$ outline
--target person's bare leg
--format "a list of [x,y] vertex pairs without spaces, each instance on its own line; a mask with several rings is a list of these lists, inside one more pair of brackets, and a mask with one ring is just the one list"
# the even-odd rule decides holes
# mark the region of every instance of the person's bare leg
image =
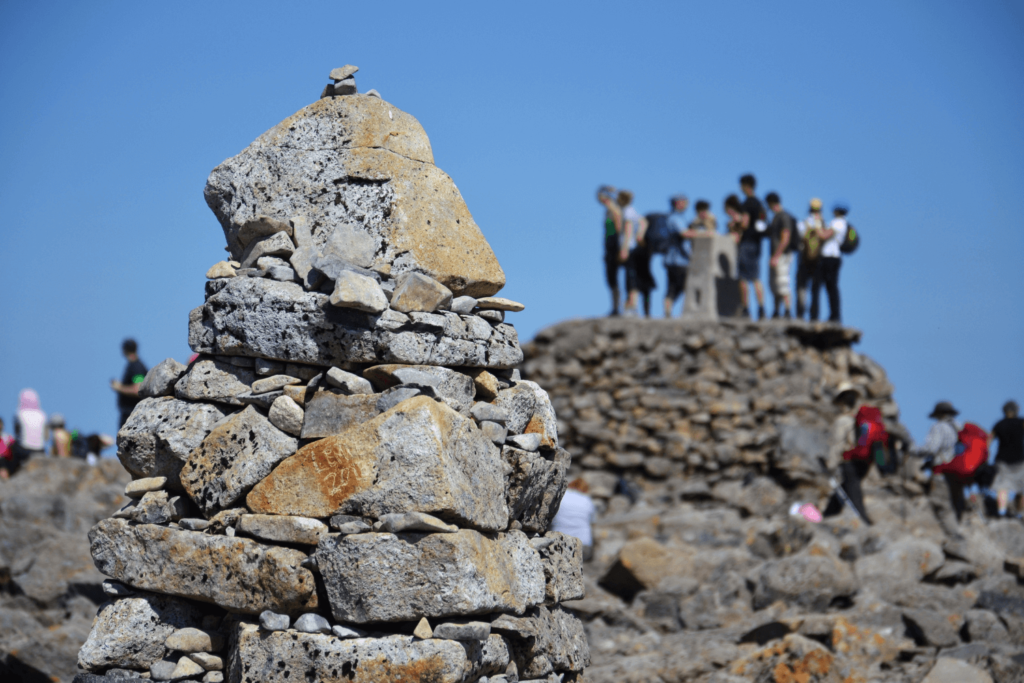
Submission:
[[754,281],[754,286],[756,298],[758,303],[759,307],[763,308],[765,299],[764,294],[764,289],[761,281],[759,279]]
[[739,282],[739,289],[741,305],[741,310],[745,311],[749,310],[749,297],[748,284],[746,280],[740,279]]
[[1005,516],[1007,510],[1008,502],[1009,495],[1007,490],[999,490],[997,493],[997,502],[999,514],[1001,516]]
[[664,316],[666,319],[672,317],[672,310],[674,306],[674,301],[667,296],[664,300]]

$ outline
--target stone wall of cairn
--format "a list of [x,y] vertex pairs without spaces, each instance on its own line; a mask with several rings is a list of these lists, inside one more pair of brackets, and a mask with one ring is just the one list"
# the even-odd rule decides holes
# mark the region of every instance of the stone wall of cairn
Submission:
[[125,491],[133,501],[90,531],[91,552],[111,600],[101,607],[79,658],[81,683],[137,677],[214,682],[383,681],[579,681],[590,656],[581,622],[558,603],[583,597],[580,542],[547,529],[564,491],[570,454],[559,446],[556,416],[546,393],[511,369],[523,359],[515,330],[503,317],[523,306],[495,296],[505,276],[450,178],[434,166],[429,141],[416,119],[371,93],[357,94],[353,66],[336,69],[321,99],[282,122],[212,172],[204,194],[224,230],[231,259],[215,264],[207,274],[206,301],[189,316],[189,344],[200,355],[186,367],[170,359],[153,368],[142,387],[143,399],[118,435],[118,457],[134,478]]
[[816,456],[825,456],[833,468],[842,454],[831,447],[827,435],[838,412],[831,400],[843,382],[857,387],[866,403],[879,406],[894,433],[904,433],[898,422],[899,409],[893,398],[894,389],[881,365],[851,347],[861,336],[857,330],[824,324],[662,321],[599,320],[569,321],[546,329],[524,347],[526,359],[521,373],[547,389],[559,417],[560,444],[572,455],[573,476],[582,474],[598,499],[611,498],[620,475],[636,480],[668,480],[676,486],[705,487],[745,478],[750,473],[771,474],[799,491],[800,482],[815,486],[815,500],[822,473]]

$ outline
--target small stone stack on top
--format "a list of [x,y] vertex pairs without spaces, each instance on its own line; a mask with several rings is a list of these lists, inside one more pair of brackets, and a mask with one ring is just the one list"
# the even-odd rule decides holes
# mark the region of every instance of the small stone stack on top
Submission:
[[580,541],[547,529],[565,490],[569,454],[558,445],[555,414],[546,392],[511,369],[523,359],[516,333],[503,316],[523,306],[495,296],[506,277],[451,179],[434,165],[430,144],[418,121],[377,96],[356,94],[353,66],[335,70],[322,98],[271,129],[211,173],[204,196],[223,227],[230,257],[207,272],[206,302],[189,315],[189,344],[199,356],[187,367],[168,359],[151,370],[142,388],[143,399],[118,435],[118,456],[135,479],[127,490],[132,502],[90,531],[92,553],[112,600],[102,606],[80,656],[81,682],[138,678],[256,683],[311,681],[426,681],[449,683],[580,680],[590,655],[581,622],[558,603],[583,597]]

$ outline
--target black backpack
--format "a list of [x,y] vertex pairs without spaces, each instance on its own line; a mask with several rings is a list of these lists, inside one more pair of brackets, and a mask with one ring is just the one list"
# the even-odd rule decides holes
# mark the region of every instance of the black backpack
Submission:
[[647,230],[645,234],[644,241],[651,253],[666,253],[671,245],[672,238],[671,229],[668,222],[668,215],[663,213],[652,213],[645,216],[648,223]]
[[846,234],[840,248],[841,253],[846,254],[852,254],[858,249],[860,241],[859,233],[852,224],[847,223],[847,227]]

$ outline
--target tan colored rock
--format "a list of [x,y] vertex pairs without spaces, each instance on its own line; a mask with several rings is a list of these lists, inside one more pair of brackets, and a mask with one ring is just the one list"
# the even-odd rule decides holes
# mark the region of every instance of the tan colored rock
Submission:
[[177,651],[188,654],[193,653],[207,653],[219,651],[224,646],[224,639],[220,634],[208,632],[201,629],[189,627],[174,631],[165,641],[165,646],[170,650]]
[[236,270],[227,261],[220,261],[216,263],[207,271],[206,276],[207,279],[214,279],[236,277]]
[[301,565],[307,554],[288,548],[262,545],[249,539],[200,533],[147,524],[132,525],[124,520],[107,519],[94,526],[89,535],[94,562],[101,572],[130,586],[215,604],[235,612],[258,614],[264,610],[286,613],[315,609],[317,604],[314,576]]
[[634,595],[641,590],[657,588],[663,579],[685,573],[686,568],[693,566],[693,556],[685,551],[668,547],[647,536],[627,542],[621,549],[617,559],[602,578],[599,584],[605,589],[624,597]]
[[221,671],[224,667],[224,662],[222,657],[204,652],[196,652],[189,654],[190,658],[201,666],[207,671]]
[[279,220],[266,216],[259,216],[243,225],[239,232],[238,238],[240,243],[243,247],[248,245],[255,239],[259,239],[270,236],[279,232],[284,232],[291,238],[294,233],[292,225],[288,222]]
[[433,278],[414,272],[400,275],[397,282],[391,301],[391,307],[395,310],[405,313],[414,312],[425,312],[429,313],[449,306],[452,300],[452,291]]
[[146,493],[163,490],[167,487],[168,482],[168,478],[163,475],[158,477],[150,477],[137,479],[129,483],[125,489],[125,495],[131,498],[142,498]]
[[447,520],[494,531],[506,527],[508,510],[504,500],[504,468],[499,450],[486,440],[473,421],[430,398],[419,395],[366,422],[336,436],[324,438],[302,448],[251,490],[246,503],[256,513],[298,515],[322,519],[337,512],[377,517],[390,513],[425,512]]
[[357,95],[320,99],[263,134],[239,155],[222,163],[210,174],[205,193],[207,202],[222,224],[232,257],[238,259],[245,248],[238,237],[243,226],[263,214],[283,221],[293,216],[304,216],[313,227],[309,234],[317,249],[324,246],[338,227],[356,225],[355,215],[365,220],[356,227],[371,239],[370,262],[354,264],[394,277],[404,272],[423,272],[459,295],[486,296],[496,293],[504,285],[505,275],[452,180],[434,165],[428,139],[416,119],[379,98]]
[[273,425],[282,431],[293,436],[299,436],[302,430],[304,415],[303,409],[293,399],[286,395],[282,395],[275,399],[268,413],[268,418]]
[[432,638],[433,636],[432,630],[429,622],[425,617],[421,618],[413,632],[413,636],[424,640]]
[[477,299],[477,307],[482,310],[495,310],[513,312],[519,312],[525,310],[525,305],[506,298],[489,296]]
[[352,65],[345,65],[342,67],[336,68],[331,71],[329,77],[331,79],[337,81],[343,80],[352,76],[359,71],[359,67]]
[[248,514],[241,516],[237,524],[237,530],[267,541],[302,544],[316,545],[321,537],[329,531],[327,525],[318,520],[305,517],[273,515]]
[[171,675],[171,680],[179,680],[203,674],[205,671],[200,665],[187,656],[183,656],[179,658],[176,666]]
[[477,400],[492,401],[497,397],[499,389],[497,377],[485,370],[470,370],[468,374],[473,377]]

